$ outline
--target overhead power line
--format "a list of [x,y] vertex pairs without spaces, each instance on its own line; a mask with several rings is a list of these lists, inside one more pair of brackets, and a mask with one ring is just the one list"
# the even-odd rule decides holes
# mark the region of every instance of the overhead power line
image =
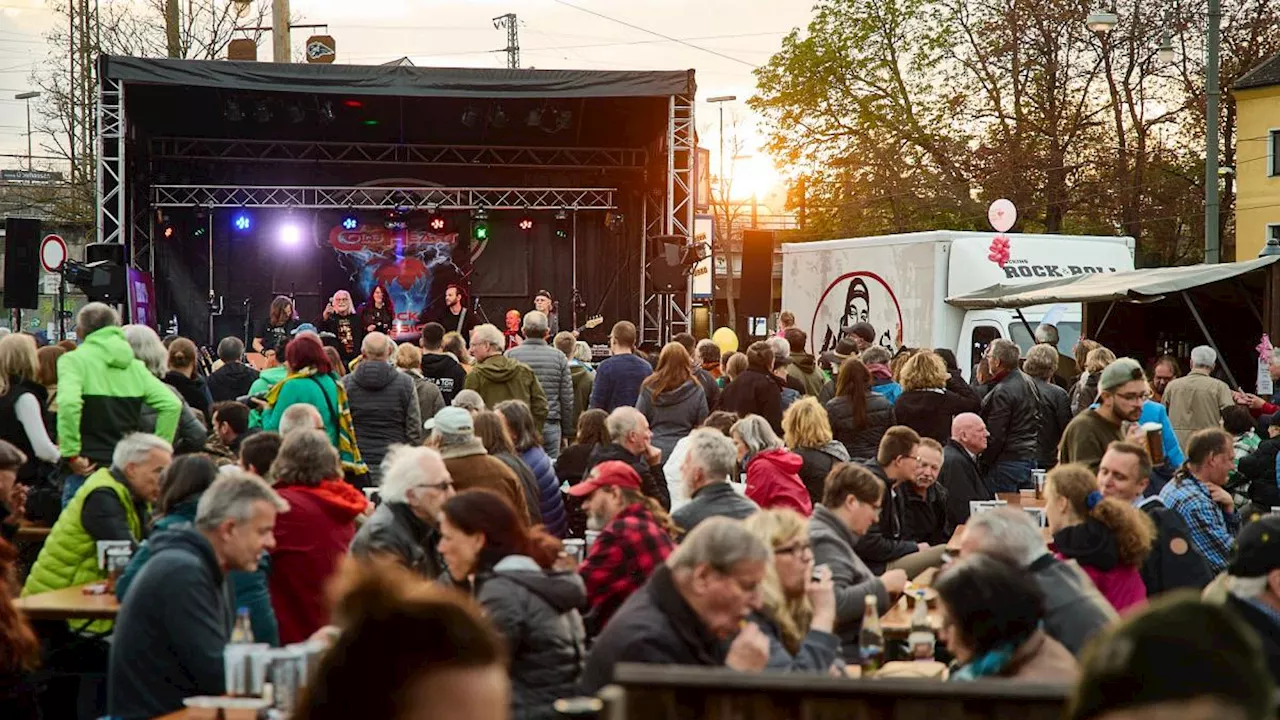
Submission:
[[673,42],[680,44],[693,49],[713,55],[753,68],[757,67],[756,64],[710,49],[639,26],[563,0],[553,0],[557,3],[594,16]]

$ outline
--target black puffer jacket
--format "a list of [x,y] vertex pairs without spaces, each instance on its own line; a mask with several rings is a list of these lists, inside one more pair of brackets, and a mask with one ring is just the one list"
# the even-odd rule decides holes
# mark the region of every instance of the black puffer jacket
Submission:
[[351,414],[358,447],[374,478],[381,476],[381,464],[390,446],[394,444],[418,445],[422,440],[423,422],[414,382],[410,376],[399,372],[387,362],[365,360],[341,381],[348,394]]
[[825,405],[833,432],[834,438],[844,444],[851,459],[875,459],[881,439],[888,428],[896,424],[896,417],[893,405],[882,395],[872,392],[867,392],[866,399],[868,421],[865,427],[855,427],[852,404],[846,397],[836,397]]
[[982,454],[981,463],[985,472],[997,462],[1035,460],[1039,441],[1040,407],[1037,391],[1031,378],[1019,370],[1014,370],[995,382],[982,401],[981,417],[985,422],[990,435],[987,449]]
[[819,448],[796,447],[791,450],[801,458],[803,463],[798,475],[808,490],[812,503],[819,504],[822,500],[825,479],[835,465],[849,460],[847,449],[842,443],[834,440]]
[[782,435],[781,420],[781,390],[771,374],[752,368],[748,368],[726,386],[720,397],[720,410],[736,413],[740,418],[750,414],[756,414],[765,418],[778,435]]
[[493,571],[477,579],[477,598],[508,644],[512,687],[512,716],[515,720],[559,717],[551,706],[556,699],[575,696],[577,679],[582,671],[585,653],[585,631],[577,608],[585,602],[586,595],[583,581],[575,572],[545,572],[529,556],[511,555],[498,562]]
[[958,414],[979,412],[981,400],[969,385],[962,380],[954,378],[949,380],[945,389],[939,388],[905,391],[896,400],[894,410],[897,423],[912,428],[922,437],[928,437],[944,444],[950,436],[952,419]]

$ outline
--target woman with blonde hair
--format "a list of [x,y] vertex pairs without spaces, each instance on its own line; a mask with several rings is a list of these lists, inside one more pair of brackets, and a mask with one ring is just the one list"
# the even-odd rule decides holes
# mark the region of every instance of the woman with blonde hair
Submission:
[[943,359],[933,351],[923,350],[912,355],[902,364],[899,376],[903,391],[895,403],[894,411],[898,424],[910,427],[920,435],[944,443],[950,438],[952,421],[957,414],[980,412],[981,401],[969,385],[961,379],[950,374]]
[[785,446],[801,458],[803,463],[798,474],[807,489],[813,505],[821,502],[825,478],[836,464],[850,460],[846,447],[842,443],[835,441],[826,411],[813,396],[807,396],[794,403],[784,414],[782,422]]
[[806,519],[791,509],[761,510],[743,521],[749,532],[771,548],[774,561],[767,563],[761,587],[763,598],[762,606],[748,618],[770,639],[770,654],[766,669],[777,670],[826,672],[834,665],[842,665],[840,639],[833,633],[836,616],[836,602],[830,569],[825,566],[815,568]]
[[443,395],[438,386],[424,376],[421,369],[422,363],[422,352],[417,346],[410,343],[401,343],[397,348],[393,358],[395,366],[403,373],[409,376],[413,381],[422,419],[425,421],[434,417],[437,412],[445,406]]
[[452,354],[466,373],[470,373],[473,368],[473,361],[467,350],[466,341],[461,334],[455,331],[449,331],[443,337],[442,346],[442,350]]
[[0,338],[0,439],[7,441],[19,449],[27,460],[17,471],[17,480],[25,485],[32,485],[40,472],[40,462],[53,464],[60,460],[59,450],[48,434],[45,418],[48,395],[44,387],[36,382],[39,366],[34,339],[30,335],[15,333]]
[[1084,371],[1079,380],[1071,389],[1071,408],[1073,416],[1087,409],[1098,399],[1098,386],[1103,370],[1116,360],[1116,355],[1106,347],[1099,346],[1088,352],[1085,364],[1083,365]]
[[1045,488],[1045,510],[1057,554],[1062,558],[1075,560],[1118,612],[1145,604],[1147,592],[1140,571],[1155,539],[1155,526],[1144,512],[1131,504],[1101,495],[1095,475],[1084,465],[1072,463],[1058,466],[1049,472]]
[[652,444],[661,450],[663,458],[670,457],[677,442],[701,424],[710,412],[705,390],[692,374],[692,360],[684,346],[677,342],[670,342],[662,348],[656,370],[642,383],[636,409],[645,416],[652,432]]

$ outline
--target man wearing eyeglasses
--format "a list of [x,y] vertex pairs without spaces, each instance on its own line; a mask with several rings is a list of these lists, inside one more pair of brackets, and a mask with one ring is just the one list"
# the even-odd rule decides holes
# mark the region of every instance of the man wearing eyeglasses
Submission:
[[1059,463],[1083,463],[1096,473],[1110,443],[1126,440],[1121,426],[1125,422],[1133,423],[1129,431],[1129,441],[1145,444],[1139,421],[1148,387],[1140,364],[1129,358],[1120,358],[1109,365],[1103,370],[1099,383],[1099,404],[1078,414],[1066,427],[1059,448]]
[[382,503],[353,539],[350,552],[359,558],[387,557],[432,580],[440,574],[441,566],[436,550],[440,536],[437,519],[443,503],[455,494],[453,481],[439,452],[431,448],[411,446],[395,446],[388,458],[380,487]]
[[916,450],[916,473],[914,478],[903,485],[903,537],[914,542],[932,545],[947,545],[953,529],[947,519],[948,498],[946,489],[937,483],[943,459],[943,447],[933,438],[922,438]]

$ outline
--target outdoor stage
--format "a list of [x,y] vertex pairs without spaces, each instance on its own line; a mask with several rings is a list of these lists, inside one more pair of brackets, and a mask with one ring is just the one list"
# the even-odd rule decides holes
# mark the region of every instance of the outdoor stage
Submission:
[[99,70],[99,241],[124,243],[129,264],[155,276],[155,316],[163,333],[175,316],[180,333],[206,343],[260,325],[273,295],[293,295],[302,320],[317,318],[332,292],[348,288],[360,304],[376,282],[388,287],[404,326],[426,306],[440,302],[446,283],[462,282],[490,320],[499,326],[508,307],[527,311],[537,290],[549,289],[559,302],[560,327],[572,329],[577,295],[578,325],[594,314],[605,315],[604,332],[615,319],[635,320],[647,342],[662,342],[688,327],[689,293],[655,294],[645,266],[662,258],[651,238],[668,235],[691,239],[694,208],[694,72],[622,72],[464,69],[286,64],[102,57]]

